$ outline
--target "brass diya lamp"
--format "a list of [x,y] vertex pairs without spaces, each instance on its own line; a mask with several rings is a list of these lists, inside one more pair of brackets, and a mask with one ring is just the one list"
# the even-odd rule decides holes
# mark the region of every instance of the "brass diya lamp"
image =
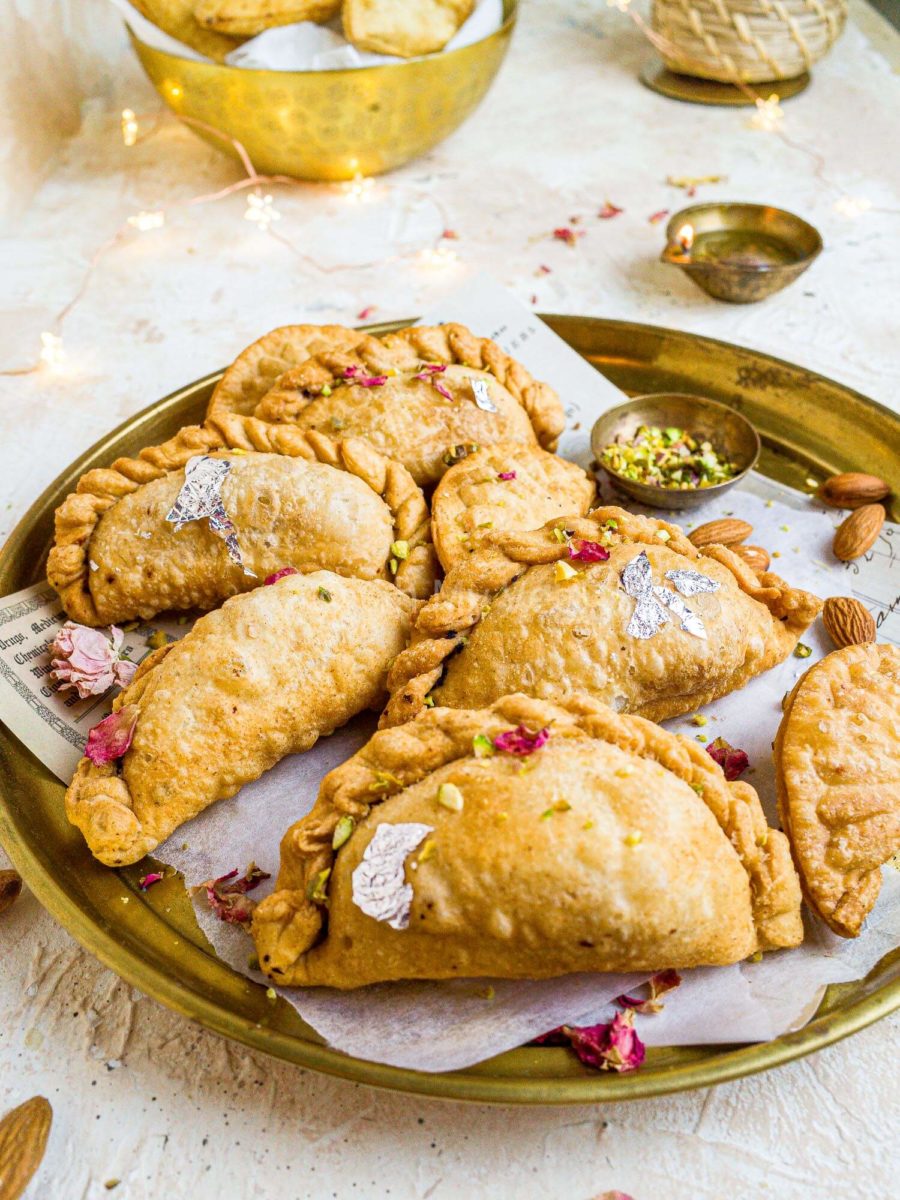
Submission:
[[794,281],[808,268],[822,249],[822,239],[815,227],[790,212],[765,205],[730,203],[710,203],[690,206],[675,214],[666,225],[667,244],[661,255],[661,261],[680,267],[696,284],[713,297],[734,303],[755,302],[775,293]]

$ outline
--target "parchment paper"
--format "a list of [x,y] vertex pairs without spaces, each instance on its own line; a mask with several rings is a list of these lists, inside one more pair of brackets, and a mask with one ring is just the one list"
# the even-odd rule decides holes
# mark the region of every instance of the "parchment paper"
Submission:
[[[428,1071],[456,1069],[509,1049],[563,1022],[583,1025],[606,1017],[614,997],[642,982],[640,976],[581,975],[540,982],[482,980],[382,985],[350,993],[313,989],[280,993],[335,1047],[362,1058]],[[860,938],[850,942],[834,937],[819,921],[807,916],[807,938],[802,948],[765,955],[762,962],[684,972],[684,984],[667,998],[663,1013],[637,1018],[640,1035],[649,1045],[763,1041],[803,1025],[813,1015],[826,984],[859,978],[900,941],[900,878],[886,867],[883,893]],[[753,540],[773,553],[773,567],[792,583],[823,595],[854,594],[877,616],[880,640],[900,641],[897,595],[900,572],[894,553],[899,527],[886,526],[873,552],[847,568],[830,556],[831,536],[841,514],[758,475],[727,496],[690,514],[685,527],[734,512],[754,526]],[[182,826],[154,855],[181,871],[189,887],[254,861],[275,876],[283,830],[312,806],[321,776],[360,747],[375,728],[372,716],[357,719],[303,755],[287,758],[261,779]],[[66,783],[82,750],[87,731],[109,707],[93,700],[68,704],[46,684],[47,645],[64,616],[46,583],[0,602],[0,710],[4,723]],[[590,426],[601,412],[622,400],[621,393],[492,280],[480,277],[423,319],[424,324],[456,318],[498,342],[561,392],[569,423],[560,448],[569,458],[588,463]],[[791,658],[734,694],[703,709],[709,724],[697,729],[688,716],[665,723],[686,736],[722,737],[747,751],[752,768],[746,777],[759,792],[770,821],[775,822],[771,744],[780,719],[782,698],[802,672],[832,648],[819,622],[803,638],[813,651],[808,659]],[[254,947],[243,930],[218,922],[203,900],[195,900],[198,922],[218,954],[238,970],[262,982],[248,965]],[[128,630],[130,656],[139,659],[154,629],[179,637],[189,626],[154,622]],[[270,880],[252,894],[261,899],[273,886]]]

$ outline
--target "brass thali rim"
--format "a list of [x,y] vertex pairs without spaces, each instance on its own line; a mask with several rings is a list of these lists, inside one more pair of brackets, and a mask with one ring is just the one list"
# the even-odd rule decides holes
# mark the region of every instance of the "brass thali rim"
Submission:
[[[0,777],[0,841],[36,898],[85,949],[143,993],[211,1030],[264,1053],[322,1073],[381,1088],[449,1100],[504,1104],[561,1105],[644,1098],[721,1083],[781,1065],[832,1044],[900,1008],[900,979],[872,983],[870,993],[814,1018],[804,1028],[766,1043],[717,1048],[695,1061],[654,1065],[652,1059],[636,1074],[555,1075],[554,1063],[569,1065],[563,1050],[521,1048],[507,1053],[525,1059],[530,1075],[498,1072],[490,1060],[458,1072],[428,1074],[349,1057],[320,1043],[276,1029],[232,1010],[211,991],[194,987],[161,963],[149,961],[117,937],[115,923],[101,920],[57,879],[27,834],[26,823],[8,797],[6,781]],[[151,418],[176,414],[222,376],[216,371],[149,406],[101,439],[46,488],[15,527],[0,554],[0,585],[5,593],[26,585],[22,580],[8,587],[12,573],[24,574],[20,559],[25,540],[39,523],[47,522],[51,501],[88,463],[129,435],[140,433]],[[591,325],[620,337],[655,335],[701,344],[706,351],[737,352],[739,348],[722,341],[635,323],[548,315],[543,318],[559,332]],[[103,871],[106,890],[121,889],[121,898],[136,896],[121,872]],[[841,390],[896,423],[898,419],[887,408],[840,384]],[[770,356],[751,352],[767,368],[797,371],[798,367]],[[27,754],[6,730],[0,737],[0,757],[4,765],[8,746]],[[387,332],[410,323],[401,321],[371,326],[372,332]],[[209,953],[198,945],[187,945],[184,953],[209,959]],[[835,386],[832,380],[803,371],[804,378]],[[893,966],[896,956],[889,956],[881,965]],[[214,960],[223,973],[233,975],[225,965]],[[50,774],[35,759],[34,770]]]

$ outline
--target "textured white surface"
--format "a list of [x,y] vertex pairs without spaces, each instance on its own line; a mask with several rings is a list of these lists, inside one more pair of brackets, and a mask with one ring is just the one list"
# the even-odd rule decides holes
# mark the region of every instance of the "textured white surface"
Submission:
[[[0,516],[4,532],[64,465],[111,426],[165,392],[222,364],[260,331],[287,320],[352,320],[363,307],[378,304],[373,320],[418,312],[472,269],[487,269],[544,308],[673,325],[752,345],[839,379],[896,406],[900,373],[896,344],[898,187],[890,159],[900,82],[852,26],[805,95],[785,104],[788,136],[823,153],[825,164],[745,125],[746,113],[687,107],[652,95],[635,81],[648,49],[621,13],[595,4],[530,0],[505,69],[483,108],[454,138],[386,183],[410,188],[364,206],[317,186],[276,195],[280,231],[326,265],[379,260],[400,202],[412,250],[446,225],[458,231],[459,264],[436,268],[413,258],[383,266],[322,272],[244,222],[241,197],[174,213],[166,228],[125,239],[104,258],[63,330],[68,357],[64,368],[0,380]],[[224,1042],[141,997],[81,951],[27,894],[0,922],[0,1112],[38,1091],[50,1097],[56,1116],[45,1166],[27,1194],[30,1200],[171,1197],[210,1200],[224,1193],[282,1197],[591,1198],[617,1187],[642,1200],[658,1194],[680,1200],[890,1196],[897,1190],[897,1017],[802,1062],[711,1091],[600,1109],[510,1111],[459,1106],[385,1094],[289,1068]],[[0,246],[0,371],[34,364],[40,333],[77,289],[90,256],[130,213],[221,187],[237,178],[233,166],[166,119],[155,137],[128,151],[118,135],[118,107],[153,112],[156,101],[112,31],[104,9],[92,2],[91,55],[101,44],[109,55],[81,132],[64,146],[57,167]],[[812,219],[823,232],[827,251],[798,285],[767,303],[740,309],[714,303],[656,260],[663,234],[648,214],[685,203],[684,194],[665,185],[666,174],[726,173],[730,183],[700,190],[699,200],[716,196],[780,203]],[[574,215],[584,215],[587,234],[573,250],[546,235]],[[879,208],[852,219],[833,209],[839,195],[826,180]],[[627,210],[612,222],[591,219],[606,197]],[[19,2],[25,18],[46,6]]]

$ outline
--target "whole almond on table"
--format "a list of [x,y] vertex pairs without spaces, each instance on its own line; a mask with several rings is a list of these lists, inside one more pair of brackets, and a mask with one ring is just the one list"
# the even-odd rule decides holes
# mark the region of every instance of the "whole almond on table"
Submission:
[[767,570],[770,564],[769,552],[762,547],[753,545],[738,545],[729,547],[736,554],[756,572],[762,572]]
[[825,600],[823,611],[823,622],[828,633],[837,648],[874,642],[876,637],[876,624],[874,618],[861,602],[851,597],[832,597]]
[[818,496],[823,502],[834,507],[855,509],[884,499],[890,494],[890,487],[885,481],[875,476],[857,472],[849,472],[830,477],[819,487]]
[[52,1109],[45,1097],[35,1096],[9,1112],[0,1122],[0,1200],[19,1200],[42,1161],[52,1121]]
[[753,531],[753,527],[747,522],[734,518],[724,518],[705,523],[699,526],[688,535],[690,541],[698,549],[708,545],[717,544],[731,546],[744,541]]
[[851,561],[865,554],[875,543],[885,520],[885,510],[881,504],[868,504],[857,509],[848,516],[837,529],[833,543],[833,553],[840,561]]
[[[22,886],[21,876],[14,870],[0,870],[0,913],[9,908],[19,896]],[[0,1200],[2,1200],[2,1194],[0,1194]]]

